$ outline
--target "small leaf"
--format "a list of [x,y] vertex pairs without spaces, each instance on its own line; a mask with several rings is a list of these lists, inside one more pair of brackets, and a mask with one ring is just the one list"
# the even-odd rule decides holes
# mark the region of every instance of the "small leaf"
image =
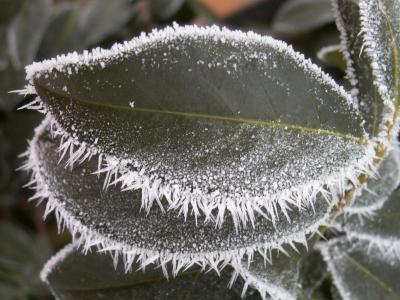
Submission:
[[340,45],[329,45],[331,46],[326,46],[320,49],[317,54],[318,59],[327,66],[339,68],[339,69],[344,70],[346,69],[346,62],[341,51],[340,52],[342,46]]
[[30,147],[28,167],[33,170],[33,178],[36,182],[37,198],[48,198],[46,214],[54,209],[60,225],[65,224],[79,242],[86,248],[96,245],[100,249],[106,249],[124,257],[125,268],[130,269],[135,258],[140,257],[141,264],[173,262],[175,275],[179,270],[196,263],[218,270],[227,263],[238,264],[244,255],[252,255],[254,251],[268,251],[288,242],[295,242],[306,244],[306,234],[314,233],[321,225],[325,224],[330,212],[330,205],[322,199],[316,202],[314,208],[309,207],[299,210],[296,206],[287,207],[289,223],[283,213],[278,214],[280,220],[274,226],[272,222],[261,216],[253,217],[254,227],[237,228],[231,218],[227,219],[218,230],[213,220],[202,217],[184,219],[175,212],[164,209],[163,203],[169,203],[164,199],[158,199],[158,206],[147,213],[141,208],[140,191],[121,192],[119,188],[114,185],[105,190],[102,188],[101,179],[91,174],[91,169],[98,163],[94,159],[84,162],[71,171],[58,163],[59,159],[57,152],[58,142],[52,140],[46,129],[46,122],[41,125]]
[[285,2],[281,7],[276,14],[272,24],[272,29],[277,32],[289,34],[296,34],[308,32],[325,25],[334,21],[334,17],[331,8],[329,0],[291,0]]
[[368,242],[362,241],[356,241],[350,242],[343,238],[330,241],[327,246],[323,248],[323,256],[333,277],[334,282],[344,300],[353,300],[400,299],[400,287],[399,283],[400,273],[400,261],[390,256],[382,255],[380,251],[375,248],[369,249]]
[[162,20],[166,20],[174,16],[182,6],[185,2],[187,0],[168,0],[170,1],[162,0],[150,0],[150,8],[152,12],[153,15]]
[[0,287],[0,299],[27,299],[28,296],[44,296],[49,293],[41,283],[38,276],[40,269],[51,253],[48,245],[43,240],[29,235],[21,229],[17,227],[0,222],[0,276],[1,280]]
[[15,68],[21,68],[27,64],[31,63],[34,59],[43,37],[50,15],[50,0],[38,0],[34,1],[25,1],[23,6],[19,14],[9,30],[9,36],[8,40],[9,52]]
[[82,41],[79,41],[79,35],[77,32],[78,28],[77,27],[79,13],[78,8],[70,4],[65,4],[55,13],[51,17],[37,55],[40,58],[49,58],[60,53],[63,53],[74,50],[81,50],[89,46]]
[[79,19],[78,27],[79,35],[79,41],[84,44],[83,48],[89,45],[94,45],[106,37],[120,29],[129,19],[133,15],[134,10],[130,0],[123,0],[103,1],[91,0],[83,7]]
[[[222,223],[225,210],[234,218],[246,223],[254,212],[263,210],[270,218],[275,219],[275,213],[269,208],[278,206],[283,209],[291,202],[301,206],[314,201],[320,191],[328,198],[332,191],[340,193],[348,178],[355,178],[367,169],[371,161],[371,150],[364,139],[362,123],[350,97],[317,67],[283,43],[251,33],[232,32],[226,29],[177,26],[134,39],[123,45],[116,45],[110,50],[98,50],[78,56],[74,54],[31,65],[27,70],[30,83],[29,90],[36,90],[50,114],[55,118],[54,127],[63,137],[63,150],[77,144],[80,152],[70,156],[70,165],[84,156],[101,153],[104,163],[99,169],[111,175],[112,181],[120,182],[124,190],[143,189],[142,197],[143,207],[148,210],[155,199],[165,197],[170,200],[170,208],[181,210],[186,216],[193,207],[206,216],[216,210]],[[64,152],[74,153],[72,148]]]
[[[144,272],[140,270],[130,273],[126,273],[120,263],[115,269],[112,258],[104,253],[90,252],[85,256],[71,244],[51,258],[42,271],[42,278],[49,286],[57,299],[79,299],[83,300],[106,299],[178,299],[240,299],[240,294],[236,286],[232,289],[228,289],[230,273],[227,267],[220,276],[212,272],[202,273],[199,267],[192,267],[176,277],[168,280],[164,277],[161,269],[150,265]],[[255,291],[249,291],[247,299],[260,299]],[[141,266],[135,265],[135,270]],[[167,268],[172,267],[168,264]]]

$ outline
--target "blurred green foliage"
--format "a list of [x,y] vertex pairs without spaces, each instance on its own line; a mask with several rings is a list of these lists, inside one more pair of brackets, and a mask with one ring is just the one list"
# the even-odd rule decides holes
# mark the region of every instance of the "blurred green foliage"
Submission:
[[[29,176],[16,170],[23,162],[19,156],[26,148],[27,141],[32,137],[33,130],[43,117],[36,111],[17,110],[20,106],[34,100],[29,97],[25,98],[11,91],[23,89],[25,80],[24,65],[71,51],[80,51],[98,46],[108,47],[117,42],[129,39],[143,31],[148,31],[156,27],[162,27],[174,21],[180,23],[217,24],[245,30],[249,29],[268,34],[293,44],[295,49],[300,50],[339,80],[344,77],[339,52],[329,53],[329,58],[323,55],[317,56],[319,49],[339,43],[339,35],[331,17],[326,10],[326,1],[316,1],[314,6],[310,1],[294,0],[268,0],[260,1],[221,21],[205,6],[198,0],[21,0],[0,0],[0,222],[0,299],[51,299],[49,292],[38,279],[38,274],[44,262],[57,250],[69,241],[68,233],[58,236],[55,220],[51,216],[45,224],[42,219],[43,205],[36,209],[27,201],[32,194],[30,190],[22,187],[29,181]],[[310,23],[309,15],[315,14],[316,10],[325,16]],[[300,30],[283,30],[294,27]]]

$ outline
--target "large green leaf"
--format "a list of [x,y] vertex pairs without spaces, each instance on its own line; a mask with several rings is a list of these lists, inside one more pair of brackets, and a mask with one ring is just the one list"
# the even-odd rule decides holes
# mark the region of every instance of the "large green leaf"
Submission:
[[341,295],[344,300],[370,300],[383,299],[387,300],[400,299],[400,261],[392,256],[384,255],[376,248],[368,249],[368,242],[362,241],[357,241],[349,242],[344,238],[331,240],[323,250],[323,254],[334,281]]
[[297,34],[310,31],[334,21],[334,18],[329,0],[291,0],[284,3],[275,15],[272,25],[273,30],[281,33],[292,34]]
[[254,217],[254,227],[238,228],[230,217],[217,230],[213,221],[202,217],[185,220],[174,211],[167,211],[162,204],[166,199],[158,199],[159,205],[148,213],[142,209],[140,201],[140,191],[121,192],[118,186],[110,186],[106,191],[102,187],[101,179],[90,174],[97,163],[94,159],[83,163],[73,170],[67,169],[58,163],[59,159],[57,152],[58,141],[53,141],[46,129],[47,124],[43,123],[39,132],[31,146],[28,167],[34,171],[34,179],[37,184],[37,197],[48,197],[46,214],[53,210],[61,224],[65,223],[75,237],[85,248],[96,245],[101,249],[107,249],[123,256],[126,261],[125,268],[130,269],[134,259],[139,256],[141,263],[145,265],[153,262],[162,263],[169,261],[174,261],[174,274],[186,266],[196,263],[209,266],[217,270],[226,263],[237,265],[245,254],[251,255],[255,251],[268,251],[275,248],[281,248],[282,243],[293,242],[306,243],[306,234],[315,232],[320,226],[326,223],[331,207],[323,199],[319,199],[313,208],[309,207],[300,210],[296,207],[288,207],[287,217],[291,218],[291,222],[287,221],[283,213],[279,213],[279,222],[275,224],[261,216]]
[[207,215],[215,209],[223,216],[225,211],[242,221],[251,220],[254,210],[263,210],[271,219],[275,217],[275,207],[285,208],[288,203],[295,203],[301,206],[314,201],[319,191],[342,188],[347,178],[355,178],[370,163],[360,117],[351,103],[350,97],[319,69],[283,43],[251,33],[232,32],[226,29],[177,26],[134,39],[123,45],[116,45],[110,50],[95,50],[80,56],[73,54],[30,66],[27,70],[31,85],[28,89],[34,88],[55,120],[55,127],[64,137],[63,149],[72,154],[69,160],[70,164],[87,154],[101,153],[106,162],[104,170],[117,177],[125,189],[142,189],[143,205],[147,208],[158,198],[166,197],[171,208],[179,208],[186,216],[189,206]]
[[[116,268],[110,255],[93,252],[84,255],[71,244],[58,253],[47,263],[42,272],[42,279],[50,286],[55,297],[60,300],[75,299],[85,300],[104,299],[174,299],[216,299],[240,299],[240,288],[238,283],[232,289],[228,289],[230,278],[230,272],[227,267],[220,276],[211,272],[207,273],[201,272],[199,267],[193,267],[174,278],[166,279],[161,269],[150,265],[144,272],[140,270],[135,272],[125,273],[123,266],[119,263]],[[249,291],[245,299],[261,299],[256,291]],[[167,268],[172,267],[168,264]],[[141,266],[137,265],[135,269]]]
[[399,94],[399,58],[400,20],[399,16],[400,4],[399,0],[363,0],[359,1],[345,0],[334,0],[334,7],[337,12],[337,24],[341,31],[345,54],[348,61],[348,76],[354,89],[353,94],[358,98],[361,110],[366,121],[366,128],[370,135],[386,138],[387,132],[397,121]]
[[9,52],[15,68],[21,68],[27,64],[31,63],[34,59],[43,37],[50,15],[50,0],[37,0],[33,1],[25,1],[23,6],[19,14],[9,30],[8,39]]
[[48,292],[39,280],[39,273],[43,263],[47,260],[51,253],[48,245],[41,239],[29,235],[20,228],[10,225],[4,223],[0,223],[0,237],[1,241],[0,246],[0,298],[4,300],[25,299],[29,296],[43,296],[48,294]]

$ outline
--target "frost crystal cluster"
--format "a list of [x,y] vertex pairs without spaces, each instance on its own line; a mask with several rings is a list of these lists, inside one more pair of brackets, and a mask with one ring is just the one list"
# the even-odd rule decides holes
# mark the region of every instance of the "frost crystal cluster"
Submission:
[[[164,276],[175,276],[171,289],[184,288],[192,271],[213,269],[212,276],[205,272],[199,285],[217,285],[228,274],[233,276],[225,284],[233,284],[238,276],[244,284],[243,297],[248,286],[258,290],[262,298],[293,299],[300,297],[299,286],[306,286],[303,275],[307,260],[315,252],[325,260],[342,298],[354,299],[363,290],[348,283],[346,257],[363,258],[369,263],[383,251],[385,263],[399,266],[400,243],[399,234],[384,216],[383,210],[395,211],[399,207],[396,190],[400,176],[398,147],[393,138],[397,133],[399,90],[400,0],[333,0],[332,4],[342,41],[341,50],[347,62],[348,91],[302,55],[283,42],[264,36],[216,27],[174,26],[152,32],[106,50],[98,48],[88,52],[67,54],[26,67],[28,85],[21,93],[38,95],[27,107],[43,112],[46,116],[29,145],[25,168],[31,171],[37,199],[47,199],[46,215],[54,211],[61,231],[65,226],[73,234],[73,243],[50,260],[42,272],[42,278],[49,283],[57,297],[63,298],[61,281],[79,271],[78,264],[86,272],[98,264],[108,271],[111,282],[140,280],[141,276],[161,276],[153,269],[159,265]],[[319,241],[318,236],[332,229],[331,239],[327,242]],[[369,246],[372,252],[365,253],[363,243]],[[137,275],[137,268],[146,271]]]

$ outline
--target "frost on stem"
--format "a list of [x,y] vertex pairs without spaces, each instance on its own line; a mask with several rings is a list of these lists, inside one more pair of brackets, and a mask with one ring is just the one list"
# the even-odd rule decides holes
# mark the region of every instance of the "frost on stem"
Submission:
[[98,163],[93,159],[76,166],[74,170],[64,168],[62,164],[58,164],[57,141],[50,136],[48,128],[48,118],[37,130],[36,135],[29,147],[26,169],[33,170],[32,183],[37,191],[34,198],[47,199],[46,215],[54,210],[60,229],[65,226],[70,230],[75,241],[85,252],[95,246],[100,252],[110,252],[116,260],[121,256],[126,270],[130,270],[136,260],[142,267],[154,263],[165,267],[166,263],[171,262],[173,275],[193,265],[212,268],[218,272],[228,264],[240,269],[242,257],[252,258],[255,252],[270,260],[271,249],[283,249],[281,244],[307,243],[305,235],[315,233],[321,225],[326,224],[332,205],[320,198],[313,207],[307,206],[300,211],[296,208],[288,207],[287,217],[282,212],[277,215],[280,220],[275,224],[260,215],[254,217],[254,227],[236,228],[231,218],[227,220],[217,230],[215,223],[203,217],[192,218],[185,221],[174,212],[169,210],[161,204],[147,213],[142,209],[139,200],[141,191],[128,191],[122,194],[118,186],[112,186],[103,191],[100,179],[90,174],[90,170]]
[[297,206],[300,211],[313,204],[321,197],[333,203],[346,190],[349,182],[358,186],[358,176],[369,170],[374,153],[366,141],[361,119],[349,95],[316,66],[282,42],[250,32],[246,33],[213,27],[175,26],[114,45],[110,50],[97,49],[79,55],[74,53],[27,66],[28,91],[40,95],[39,103],[52,119],[53,134],[61,137],[61,154],[67,156],[67,164],[71,166],[94,155],[100,159],[94,170],[105,174],[105,187],[117,186],[125,191],[140,191],[141,206],[148,212],[155,202],[171,210],[176,210],[186,218],[191,214],[196,219],[203,217],[221,226],[231,218],[237,228],[255,224],[259,215],[276,223],[279,214],[289,214],[289,207]]

